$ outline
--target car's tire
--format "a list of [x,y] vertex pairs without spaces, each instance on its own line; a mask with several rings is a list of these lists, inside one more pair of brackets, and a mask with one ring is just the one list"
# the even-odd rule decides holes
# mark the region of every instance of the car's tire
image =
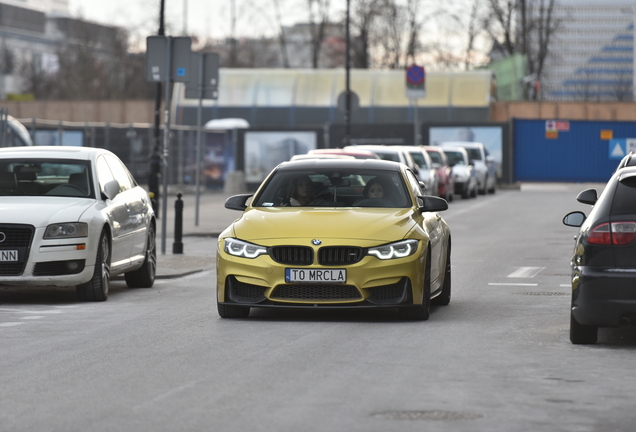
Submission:
[[470,198],[476,198],[478,194],[478,185],[476,184],[473,189],[472,189],[470,194]]
[[110,277],[110,241],[107,233],[104,229],[101,234],[98,246],[95,263],[95,267],[93,275],[88,282],[78,285],[76,288],[78,298],[82,301],[105,301],[108,297]]
[[482,195],[486,195],[488,191],[487,189],[488,187],[488,177],[486,177],[484,182],[483,189],[478,190],[478,193]]
[[451,299],[451,244],[449,239],[445,271],[443,284],[441,293],[436,297],[431,300],[431,304],[436,305],[445,306],[449,304]]
[[462,197],[462,199],[466,199],[470,198],[471,192],[470,188],[469,187],[469,183],[465,183],[462,189],[461,195]]
[[221,318],[248,318],[250,311],[250,307],[246,306],[237,306],[233,305],[221,304],[217,303],[217,307],[218,313]]
[[145,259],[143,264],[139,269],[125,273],[125,280],[128,287],[133,288],[149,288],[153,286],[155,278],[157,261],[156,248],[156,236],[154,224],[150,224],[146,243]]
[[571,312],[570,325],[570,339],[572,344],[594,344],[597,342],[598,334],[598,327],[594,326],[579,324]]
[[430,315],[430,306],[431,302],[430,295],[430,263],[431,259],[430,254],[430,244],[429,247],[429,251],[427,257],[427,261],[425,269],[425,273],[424,284],[422,292],[422,297],[421,304],[400,308],[399,311],[401,318],[405,320],[415,320],[424,321],[429,319]]

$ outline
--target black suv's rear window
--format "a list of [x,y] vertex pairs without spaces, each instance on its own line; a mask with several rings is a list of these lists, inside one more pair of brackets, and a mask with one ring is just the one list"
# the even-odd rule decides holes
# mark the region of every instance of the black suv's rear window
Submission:
[[628,214],[636,214],[636,176],[632,176],[623,179],[618,183],[612,204],[611,213],[613,215]]

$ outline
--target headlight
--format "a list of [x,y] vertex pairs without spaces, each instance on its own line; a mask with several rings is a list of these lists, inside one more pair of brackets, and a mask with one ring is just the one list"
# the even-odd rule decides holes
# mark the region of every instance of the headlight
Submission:
[[410,239],[381,246],[369,248],[367,254],[371,255],[383,260],[403,258],[412,255],[417,252],[418,244],[418,240]]
[[53,239],[67,238],[88,237],[88,226],[86,223],[76,222],[66,223],[52,224],[48,226],[44,234],[44,239]]
[[267,254],[267,250],[265,247],[257,245],[236,239],[232,238],[226,238],[224,244],[224,248],[225,252],[231,255],[236,256],[252,259],[264,254]]

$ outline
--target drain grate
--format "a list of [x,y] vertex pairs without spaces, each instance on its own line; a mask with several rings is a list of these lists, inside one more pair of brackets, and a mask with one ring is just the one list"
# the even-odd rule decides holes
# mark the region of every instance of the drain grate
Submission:
[[433,410],[429,411],[392,411],[380,412],[372,414],[372,417],[387,420],[407,420],[440,421],[466,420],[479,419],[484,417],[482,414],[465,412],[442,411]]
[[516,293],[520,295],[539,296],[569,296],[570,294],[571,293],[555,292],[523,292],[519,293]]

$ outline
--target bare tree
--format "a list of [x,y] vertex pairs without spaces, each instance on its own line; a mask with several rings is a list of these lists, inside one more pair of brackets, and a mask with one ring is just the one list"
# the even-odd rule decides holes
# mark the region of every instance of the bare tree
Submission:
[[357,0],[352,8],[351,19],[351,26],[354,32],[352,44],[352,67],[367,69],[371,66],[371,56],[370,52],[373,44],[374,32],[377,19],[381,14],[382,5],[381,0]]
[[[554,15],[555,0],[488,0],[491,14],[489,18],[484,21],[484,28],[497,43],[493,45],[498,48],[504,57],[517,53],[527,55],[529,74],[535,74],[540,83],[546,59],[550,54],[550,44],[563,21]],[[540,95],[534,94],[535,100]]]
[[276,21],[279,31],[278,37],[279,39],[281,54],[284,68],[290,68],[289,61],[287,52],[286,39],[280,8],[280,0],[272,0],[274,5]]
[[309,16],[309,24],[311,36],[311,60],[313,68],[318,68],[322,45],[326,37],[326,31],[330,21],[329,12],[330,4],[330,0],[307,0]]

